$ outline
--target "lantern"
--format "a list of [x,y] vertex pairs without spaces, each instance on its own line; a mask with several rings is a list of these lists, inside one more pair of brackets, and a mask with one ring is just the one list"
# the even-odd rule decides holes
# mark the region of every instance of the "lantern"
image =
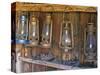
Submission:
[[46,17],[43,25],[42,32],[42,38],[41,45],[43,46],[50,47],[51,46],[52,36],[52,23],[51,14],[50,13],[46,13]]
[[66,20],[65,13],[63,15],[63,21],[61,25],[61,30],[60,37],[60,41],[59,46],[62,51],[62,60],[65,61],[69,61],[73,59],[72,54],[73,50],[72,52],[73,46],[73,30],[72,23],[71,22]]
[[96,43],[96,35],[95,28],[93,23],[88,23],[88,27],[85,29],[84,34],[84,62],[87,63],[92,63],[96,64],[96,61],[97,57],[96,59],[97,52],[96,54],[97,50],[96,52],[97,48]]
[[28,14],[29,13],[25,12],[21,11],[23,12],[18,13],[17,19],[18,17],[17,22],[16,28],[17,26],[16,32],[17,30],[16,38],[18,43],[27,43],[28,41]]
[[34,45],[38,45],[39,41],[39,23],[38,18],[33,14],[35,13],[32,13],[31,12],[30,17],[29,25],[30,23],[29,28],[29,39],[31,44]]

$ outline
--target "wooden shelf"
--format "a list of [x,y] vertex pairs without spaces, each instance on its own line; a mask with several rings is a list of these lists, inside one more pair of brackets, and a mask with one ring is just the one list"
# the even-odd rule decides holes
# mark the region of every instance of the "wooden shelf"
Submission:
[[23,57],[19,57],[20,60],[24,62],[35,64],[43,65],[46,66],[60,69],[64,70],[77,69],[81,69],[78,67],[74,67],[72,66],[59,64],[51,62],[39,60],[36,60],[28,58]]
[[[16,2],[11,4],[14,5],[12,7],[12,11],[36,11],[49,12],[97,12],[97,7],[89,6],[85,6],[71,5],[64,5],[54,4],[50,5],[52,4],[37,3],[30,3],[20,2]],[[15,8],[16,8],[16,9],[15,10]]]

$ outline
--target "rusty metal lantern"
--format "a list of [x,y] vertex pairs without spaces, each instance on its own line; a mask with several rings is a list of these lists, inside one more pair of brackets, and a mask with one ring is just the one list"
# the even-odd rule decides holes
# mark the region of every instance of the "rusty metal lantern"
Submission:
[[51,14],[50,13],[46,13],[46,17],[43,25],[42,32],[42,38],[41,45],[43,46],[50,47],[51,46],[52,38],[52,21]]
[[22,11],[18,13],[17,19],[16,32],[17,32],[16,35],[16,39],[18,43],[28,43],[28,12]]
[[29,27],[29,39],[31,44],[34,45],[38,45],[39,41],[39,23],[38,19],[34,14],[34,12],[32,12],[31,14],[30,12],[30,16]]
[[64,15],[67,13],[64,13],[63,16],[63,21],[61,25],[61,29],[60,38],[59,46],[63,53],[62,56],[62,60],[64,61],[68,61],[73,59],[72,54],[73,44],[74,46],[73,37],[73,30],[72,23],[71,22],[66,20],[66,16]]
[[88,23],[88,25],[86,29],[84,31],[84,63],[94,63],[96,66],[96,61],[97,57],[96,59],[97,52],[96,54],[97,50],[96,52],[97,48],[96,41],[96,33],[95,28],[93,23]]

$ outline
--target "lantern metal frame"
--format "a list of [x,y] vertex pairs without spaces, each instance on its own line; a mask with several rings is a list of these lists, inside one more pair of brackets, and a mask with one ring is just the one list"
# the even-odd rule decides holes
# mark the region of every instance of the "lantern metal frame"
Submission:
[[[88,28],[85,28],[84,33],[84,52],[83,57],[84,55],[84,60],[83,60],[85,65],[85,63],[92,63],[93,62],[96,66],[97,61],[96,60],[98,59],[94,58],[93,60],[91,59],[92,60],[86,59],[86,51],[85,53],[86,48],[86,44],[87,40],[86,42],[87,34],[87,32],[90,32],[86,29]],[[95,34],[94,37],[96,34],[96,27],[94,27],[93,30],[90,31]],[[97,52],[95,52],[94,55],[94,57],[97,57]],[[92,24],[93,26],[93,23],[89,23],[87,24]],[[96,40],[96,38],[94,39]],[[96,43],[96,41],[94,42]],[[96,46],[97,48],[97,45]],[[97,50],[96,49],[96,51],[97,51]]]
[[[16,21],[16,43],[25,44],[29,43],[28,36],[28,12],[26,11],[19,11],[17,12],[16,13],[16,18],[17,16]],[[26,27],[25,31],[27,31],[23,34],[21,34],[21,28],[20,30],[21,26],[20,28],[21,23],[20,25],[21,17],[22,16],[24,16],[23,19],[24,20],[26,21]],[[26,17],[26,18],[25,19],[25,17]]]
[[[46,20],[47,18],[45,20],[43,23],[42,34],[42,39],[41,37],[42,40],[41,40],[40,44],[45,48],[50,48],[51,47],[52,39],[52,16],[51,15],[53,14],[49,13],[45,13],[46,15],[46,17],[49,16],[50,17],[49,21],[50,19],[50,24],[47,24],[47,21]],[[48,43],[45,43],[45,41],[43,39],[44,39],[43,34],[44,25],[51,25],[50,26],[49,39]]]
[[[39,22],[38,17],[36,17],[34,12],[30,12],[30,16],[29,19],[30,17],[29,24],[29,36],[30,44],[34,45],[32,46],[37,46],[39,43]],[[33,31],[32,26],[32,21],[34,23],[36,27],[35,32],[34,30],[35,36],[33,38],[32,34],[33,33],[32,29]]]

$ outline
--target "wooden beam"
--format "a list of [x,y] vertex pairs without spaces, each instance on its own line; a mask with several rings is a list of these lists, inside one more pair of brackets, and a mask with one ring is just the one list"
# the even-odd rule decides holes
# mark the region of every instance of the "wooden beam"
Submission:
[[14,2],[16,3],[12,3],[12,11],[35,11],[48,12],[97,12],[97,7],[89,6],[85,6],[71,5],[67,5],[55,4],[51,4],[37,3],[32,3],[18,2]]

